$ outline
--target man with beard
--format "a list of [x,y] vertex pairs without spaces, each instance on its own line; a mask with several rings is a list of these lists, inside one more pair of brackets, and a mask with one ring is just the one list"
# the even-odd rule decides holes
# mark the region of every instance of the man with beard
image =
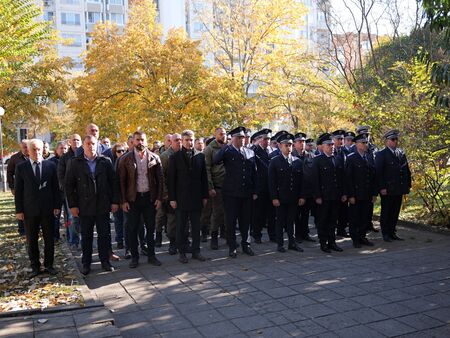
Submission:
[[257,199],[256,190],[256,171],[255,154],[251,149],[244,147],[245,127],[239,127],[229,131],[232,138],[232,144],[225,146],[215,155],[214,160],[215,164],[223,163],[225,167],[225,176],[223,184],[223,197],[228,236],[229,256],[233,258],[237,258],[236,247],[236,236],[235,229],[238,222],[241,235],[241,243],[243,252],[251,256],[255,255],[248,241],[247,242],[251,216],[252,200]]
[[195,152],[193,147],[194,139],[194,133],[190,130],[186,130],[181,134],[182,140],[182,146],[181,150],[173,154],[169,159],[168,178],[168,185],[170,206],[175,210],[176,218],[176,242],[179,255],[179,261],[186,264],[189,260],[186,256],[186,243],[188,242],[189,224],[191,225],[192,243],[192,258],[201,261],[207,260],[200,254],[200,234],[201,228],[200,219],[202,208],[206,206],[208,195],[208,188],[206,168],[204,154],[199,152]]
[[133,135],[133,150],[122,156],[122,158],[119,163],[118,171],[120,182],[120,186],[122,206],[123,211],[128,214],[128,220],[129,240],[131,256],[130,268],[136,268],[139,262],[138,241],[138,234],[140,226],[140,219],[143,218],[146,229],[146,239],[148,250],[148,263],[158,266],[162,263],[156,258],[155,254],[154,239],[156,210],[161,207],[163,196],[163,175],[161,162],[159,156],[151,152],[147,147],[147,138],[145,133],[141,131],[136,131]]
[[218,164],[214,164],[213,160],[215,155],[219,152],[226,142],[226,132],[224,128],[220,127],[215,129],[215,139],[208,145],[204,151],[208,181],[208,185],[210,201],[212,207],[211,224],[211,241],[210,246],[212,250],[218,250],[218,231],[225,232],[225,225],[222,190],[225,173],[225,168],[223,163]]

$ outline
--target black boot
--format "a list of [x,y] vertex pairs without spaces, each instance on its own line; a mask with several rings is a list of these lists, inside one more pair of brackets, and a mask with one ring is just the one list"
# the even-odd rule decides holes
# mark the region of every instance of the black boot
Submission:
[[162,232],[156,232],[155,243],[155,247],[161,247],[162,245]]
[[323,252],[327,253],[331,253],[331,251],[328,246],[326,242],[327,241],[320,241],[320,248]]
[[211,234],[211,242],[210,246],[212,250],[218,250],[218,233],[217,231],[213,231]]

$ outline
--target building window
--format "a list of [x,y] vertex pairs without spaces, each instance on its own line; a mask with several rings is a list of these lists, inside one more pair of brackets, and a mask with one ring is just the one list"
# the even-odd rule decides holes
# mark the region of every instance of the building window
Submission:
[[66,34],[62,34],[62,38],[68,40],[66,45],[64,46],[75,47],[82,47],[82,36],[79,34],[72,34],[68,33]]
[[193,26],[194,33],[195,32],[200,32],[204,31],[204,24],[200,22],[195,22]]
[[44,16],[43,17],[45,21],[53,21],[54,19],[54,12],[44,12]]
[[118,25],[124,25],[124,16],[123,14],[113,13],[109,13],[110,21],[116,23]]
[[88,12],[87,15],[87,23],[90,24],[95,24],[100,21],[101,21],[101,13],[99,12]]
[[123,5],[123,0],[109,0],[109,4],[112,5]]
[[80,4],[80,0],[61,0],[60,4],[61,2],[61,4],[74,5],[78,5]]
[[72,13],[65,12],[61,13],[61,24],[67,25],[80,26],[80,14],[78,13]]
[[98,0],[87,0],[87,2],[95,3],[99,3],[102,1]]

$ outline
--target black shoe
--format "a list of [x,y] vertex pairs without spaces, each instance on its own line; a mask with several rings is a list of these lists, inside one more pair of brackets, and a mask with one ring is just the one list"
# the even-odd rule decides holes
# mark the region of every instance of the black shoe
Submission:
[[141,249],[141,254],[147,256],[148,256],[148,248],[145,244],[145,246],[142,246]]
[[288,249],[289,250],[291,250],[299,252],[303,252],[304,250],[294,242],[295,243],[289,244]]
[[180,252],[179,259],[178,258],[179,262],[183,263],[184,264],[188,263],[188,259],[185,254],[181,254]]
[[84,276],[85,274],[85,276],[89,274],[91,270],[89,265],[83,265],[80,271]]
[[162,245],[162,232],[156,232],[155,241],[155,247],[161,247]]
[[277,249],[277,251],[281,253],[285,253],[286,251],[284,247],[282,246],[278,246]]
[[131,259],[131,254],[129,250],[125,250],[125,253],[124,258],[127,259]]
[[404,241],[404,239],[399,237],[395,234],[394,233],[391,237],[391,239],[399,241]]
[[237,254],[236,249],[232,250],[230,249],[229,253],[229,257],[233,258],[237,258]]
[[262,242],[261,238],[254,238],[254,242],[257,244],[262,244]]
[[35,277],[39,275],[40,273],[40,269],[38,268],[33,268],[31,272],[28,273],[28,278],[30,278],[30,279]]
[[353,247],[356,248],[362,248],[362,247],[361,243],[354,241],[353,243]]
[[101,263],[101,268],[102,266],[103,271],[108,271],[106,272],[114,271],[114,267],[111,265],[109,261],[105,261]]
[[309,233],[308,235],[307,235],[302,239],[305,241],[312,242],[316,242],[316,240],[310,237]]
[[327,253],[331,253],[331,250],[329,248],[325,243],[321,243],[320,245],[320,249],[324,252]]
[[49,274],[52,275],[56,275],[58,274],[58,270],[57,270],[51,266],[50,267],[46,267],[44,271]]
[[199,253],[195,254],[192,254],[192,259],[193,259],[203,262],[207,260],[207,258],[206,258]]
[[242,251],[248,255],[250,256],[254,256],[254,253],[252,249],[249,245],[245,245],[244,247],[243,245]]
[[364,239],[360,239],[362,240],[360,241],[362,245],[370,246],[374,246],[374,243],[369,241],[367,238],[362,238]]
[[329,249],[333,250],[334,251],[341,252],[344,250],[338,246],[337,245],[336,243],[332,243],[328,245]]
[[161,266],[162,263],[155,257],[157,256],[149,256],[147,260],[148,263],[153,265],[156,266]]
[[118,242],[117,245],[117,249],[120,250],[124,248],[123,242]]
[[211,237],[210,249],[211,248],[213,250],[218,250],[218,247],[219,249],[217,234],[216,237]]
[[383,235],[383,240],[386,242],[392,242],[392,240],[390,236],[388,235]]
[[138,261],[139,260],[133,259],[132,259],[129,265],[129,268],[137,268],[138,264],[139,264]]
[[177,249],[175,244],[172,243],[170,244],[169,245],[168,251],[169,255],[173,255],[177,254]]

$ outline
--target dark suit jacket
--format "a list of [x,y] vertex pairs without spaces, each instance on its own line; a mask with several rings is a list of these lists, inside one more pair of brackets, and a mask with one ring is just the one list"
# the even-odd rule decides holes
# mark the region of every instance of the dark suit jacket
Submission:
[[69,208],[75,207],[79,208],[80,216],[91,216],[110,212],[111,208],[111,204],[119,204],[119,196],[118,187],[115,183],[115,173],[111,162],[109,158],[102,156],[97,156],[96,165],[94,176],[91,175],[88,165],[84,156],[80,157],[76,156],[69,161],[65,179],[65,192],[68,200]]
[[332,201],[340,200],[344,193],[343,188],[343,183],[344,169],[343,164],[340,160],[336,159],[334,165],[331,157],[328,157],[323,153],[315,157],[314,156],[311,171],[311,178],[313,186],[313,198],[322,198],[323,200]]
[[269,166],[268,177],[270,196],[271,200],[278,199],[282,203],[297,203],[302,194],[302,187],[303,165],[301,160],[297,157],[293,157],[293,161],[290,166],[282,155],[278,155],[271,160]]
[[409,193],[411,186],[411,174],[406,156],[401,149],[397,149],[400,156],[396,157],[388,147],[376,153],[375,161],[378,190],[387,189],[387,195],[401,195]]
[[61,190],[64,190],[65,182],[65,177],[68,163],[75,155],[74,151],[70,147],[67,152],[60,157],[57,169],[58,179]]
[[52,215],[54,209],[60,209],[62,203],[59,189],[55,164],[47,160],[42,161],[41,179],[39,182],[34,173],[31,163],[28,160],[17,165],[15,173],[15,199],[16,213],[24,213],[26,217],[35,217],[43,214]]
[[203,153],[197,153],[190,160],[188,157],[184,148],[183,149],[175,153],[169,158],[168,179],[168,185],[169,201],[177,201],[177,208],[184,210],[202,210],[202,200],[208,198],[208,181],[206,169],[205,157]]
[[270,160],[269,155],[264,149],[259,146],[255,146],[253,149],[255,154],[257,171],[256,169],[257,180],[256,195],[268,195],[268,176],[269,164]]
[[20,151],[11,156],[11,157],[8,162],[7,167],[7,179],[8,185],[11,190],[14,190],[14,178],[15,172],[17,165],[23,162],[27,161],[27,158],[23,155],[24,154]]
[[354,197],[358,200],[371,200],[373,196],[377,195],[375,171],[375,165],[373,157],[367,154],[367,162],[360,156],[358,151],[347,156],[345,172],[345,193],[349,198]]

